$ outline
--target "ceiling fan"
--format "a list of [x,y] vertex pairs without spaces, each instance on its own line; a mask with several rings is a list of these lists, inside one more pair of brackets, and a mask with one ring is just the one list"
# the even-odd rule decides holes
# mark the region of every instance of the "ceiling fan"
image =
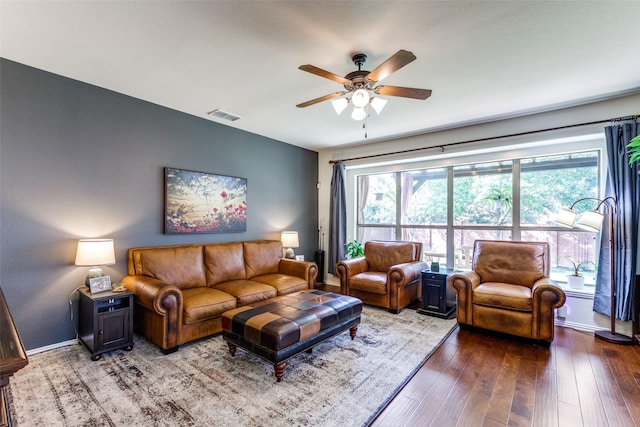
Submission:
[[393,96],[426,100],[431,94],[432,90],[394,86],[376,85],[383,79],[416,59],[414,53],[401,49],[372,71],[361,70],[368,57],[362,53],[357,53],[352,56],[352,61],[359,68],[343,77],[309,64],[300,66],[299,69],[328,79],[343,85],[346,90],[336,92],[298,104],[297,108],[304,108],[331,99],[335,110],[340,115],[350,102],[355,106],[351,117],[355,120],[362,120],[367,117],[366,106],[371,105],[379,115],[387,101],[375,95]]

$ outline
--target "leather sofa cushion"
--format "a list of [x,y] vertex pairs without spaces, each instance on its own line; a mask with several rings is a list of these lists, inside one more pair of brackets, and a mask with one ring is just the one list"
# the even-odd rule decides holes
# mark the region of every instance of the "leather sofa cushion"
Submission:
[[264,241],[262,242],[244,242],[244,257],[246,272],[246,279],[251,279],[257,276],[278,273],[279,262],[283,254],[281,241]]
[[262,283],[246,280],[236,280],[234,281],[225,282],[215,286],[214,289],[222,291],[234,296],[237,300],[238,307],[251,304],[277,296],[277,290],[273,287]]
[[243,251],[243,246],[241,242],[227,243],[206,245],[204,249],[207,282],[210,287],[219,283],[234,280],[242,280],[246,279]]
[[236,307],[236,299],[230,294],[214,289],[203,287],[193,288],[183,290],[183,311],[184,315],[183,324],[189,324],[208,319],[216,316]]
[[387,272],[391,266],[403,263],[414,261],[413,257],[415,252],[413,244],[406,242],[384,242],[370,241],[365,243],[364,253],[368,263],[370,271]]
[[482,282],[495,282],[510,283],[532,287],[536,280],[545,277],[546,257],[543,245],[525,244],[506,244],[498,241],[492,242],[481,242],[476,241],[473,261],[474,269],[479,275]]
[[532,289],[526,286],[509,284],[505,283],[487,282],[479,285],[473,291],[473,301],[474,305],[480,305],[511,310],[532,312]]
[[374,294],[383,295],[387,294],[387,273],[371,271],[360,273],[351,277],[350,282],[350,289]]
[[269,274],[261,276],[254,277],[250,280],[266,284],[276,289],[279,295],[284,295],[308,289],[308,284],[306,280],[299,277],[280,274]]
[[135,252],[134,259],[136,271],[138,275],[148,276],[174,285],[182,289],[207,286],[204,271],[203,249],[201,245],[195,246],[167,247],[155,249],[147,249]]

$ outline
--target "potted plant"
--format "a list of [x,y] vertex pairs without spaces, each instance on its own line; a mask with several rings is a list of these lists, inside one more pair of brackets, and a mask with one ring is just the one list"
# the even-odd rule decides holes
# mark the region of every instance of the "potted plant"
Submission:
[[573,273],[567,276],[567,282],[570,287],[578,289],[583,288],[584,284],[584,278],[581,273],[589,264],[593,264],[595,267],[595,263],[586,260],[582,261],[577,261],[573,260],[570,256],[563,257],[561,258],[567,259],[572,265],[573,269]]
[[356,240],[355,240],[348,242],[346,245],[346,253],[347,259],[351,259],[364,256],[364,248],[362,243]]
[[629,157],[629,162],[630,166],[635,162],[640,161],[640,135],[639,135],[630,140],[630,141],[627,147],[629,151],[630,159]]

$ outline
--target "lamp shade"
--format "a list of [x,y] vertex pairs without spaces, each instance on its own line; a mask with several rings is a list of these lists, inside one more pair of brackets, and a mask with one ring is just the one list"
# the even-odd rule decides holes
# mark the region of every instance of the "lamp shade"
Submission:
[[604,215],[597,211],[585,211],[575,225],[578,227],[588,231],[599,232],[601,229],[604,218]]
[[113,239],[80,239],[78,243],[75,262],[75,265],[80,266],[114,265],[116,263],[115,259],[114,244]]
[[334,109],[339,116],[347,107],[348,105],[348,99],[342,97],[332,100],[332,104]]
[[380,114],[387,102],[387,100],[377,97],[373,97],[370,102],[371,106],[375,110],[377,114]]
[[552,221],[562,226],[570,228],[574,226],[576,220],[577,214],[573,210],[569,209],[564,209],[557,213],[552,219]]
[[291,248],[295,248],[299,247],[298,231],[283,231],[281,235],[281,241],[284,247]]

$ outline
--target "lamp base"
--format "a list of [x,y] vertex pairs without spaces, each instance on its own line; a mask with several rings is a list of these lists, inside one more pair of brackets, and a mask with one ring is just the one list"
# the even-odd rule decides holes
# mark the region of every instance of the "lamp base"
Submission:
[[285,258],[290,259],[295,259],[295,254],[293,248],[287,248],[285,251],[284,256]]
[[612,333],[608,330],[601,330],[599,331],[595,331],[594,334],[595,338],[603,340],[611,343],[623,345],[630,345],[634,344],[633,339],[624,335],[619,334],[615,333]]
[[86,287],[90,287],[90,279],[103,276],[103,272],[101,268],[99,267],[93,267],[88,270],[88,271],[85,282]]

